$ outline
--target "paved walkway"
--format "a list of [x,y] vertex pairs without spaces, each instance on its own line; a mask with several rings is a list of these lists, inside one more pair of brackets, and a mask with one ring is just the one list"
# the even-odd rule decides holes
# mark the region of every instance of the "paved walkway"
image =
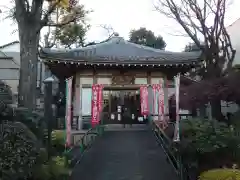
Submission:
[[157,143],[153,134],[148,130],[142,131],[144,130],[118,131],[116,130],[112,131],[108,130],[101,138],[97,140],[90,150],[84,155],[80,163],[75,168],[72,174],[72,180],[177,180],[177,177],[169,163],[167,163],[166,158],[161,148]]

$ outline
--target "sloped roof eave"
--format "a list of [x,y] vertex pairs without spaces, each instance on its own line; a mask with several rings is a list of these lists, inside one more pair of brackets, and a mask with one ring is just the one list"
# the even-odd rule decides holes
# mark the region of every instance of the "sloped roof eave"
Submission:
[[8,43],[0,46],[0,49],[2,49],[8,46],[15,44],[20,43],[19,41],[14,41],[9,43]]
[[139,58],[134,59],[128,58],[122,59],[105,57],[80,57],[76,59],[69,58],[65,58],[53,56],[46,55],[40,54],[40,58],[43,59],[44,59],[45,62],[50,61],[66,62],[71,63],[71,62],[76,63],[93,63],[91,64],[99,63],[103,63],[107,64],[112,63],[112,64],[116,63],[121,64],[158,64],[190,64],[194,62],[198,62],[201,61],[201,58],[196,58],[180,60],[176,60],[164,59],[157,57]]
[[157,63],[157,62],[166,63],[191,63],[192,61],[196,61],[200,60],[201,52],[174,52],[166,51],[158,49],[154,49],[154,48],[132,43],[127,41],[120,37],[114,37],[103,43],[80,48],[73,49],[69,50],[63,49],[42,49],[40,53],[40,58],[51,59],[55,58],[61,61],[76,61],[83,60],[87,62],[104,62],[109,63],[107,62],[124,63],[126,62],[131,63],[138,63],[135,61],[140,61],[143,63],[148,63],[152,62]]

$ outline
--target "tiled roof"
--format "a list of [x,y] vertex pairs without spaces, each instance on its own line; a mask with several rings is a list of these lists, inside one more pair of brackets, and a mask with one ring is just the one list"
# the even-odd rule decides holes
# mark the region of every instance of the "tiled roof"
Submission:
[[112,61],[120,63],[128,62],[137,63],[141,62],[142,63],[146,62],[165,63],[165,64],[170,63],[190,63],[196,61],[200,59],[201,52],[173,52],[151,48],[146,46],[135,44],[127,41],[120,37],[116,36],[107,41],[102,43],[81,48],[71,49],[73,50],[57,49],[43,49],[40,54],[41,57],[46,59],[50,58],[61,61],[61,60],[68,61],[75,61],[84,60],[87,62],[92,61],[90,62],[103,61],[106,63]]
[[0,46],[0,49],[4,48],[11,45],[19,43],[19,41],[15,41],[8,43]]

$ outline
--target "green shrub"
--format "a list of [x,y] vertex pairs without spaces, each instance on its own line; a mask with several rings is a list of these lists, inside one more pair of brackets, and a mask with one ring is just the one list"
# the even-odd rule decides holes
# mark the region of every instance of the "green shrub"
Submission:
[[229,139],[234,138],[234,134],[226,124],[214,120],[208,121],[210,120],[200,119],[193,119],[191,120],[182,120],[180,124],[181,134],[181,140],[185,143],[186,147],[185,148],[191,152],[192,151],[196,151],[200,153],[211,152],[219,148],[224,148],[228,146],[229,144]]
[[68,168],[65,163],[66,161],[67,160],[63,157],[57,156],[56,157],[52,157],[51,160],[41,165],[37,168],[34,169],[33,174],[34,179],[39,180],[57,180],[68,179],[71,173],[71,169]]
[[12,92],[11,93],[11,88],[2,81],[0,79],[0,123],[5,120],[12,120],[13,112],[13,110],[10,105],[13,103]]
[[52,132],[52,144],[56,151],[59,152],[64,152],[65,148],[65,131],[63,130],[55,130],[53,131]]
[[65,157],[56,156],[58,157],[53,157],[51,163],[50,162],[51,171],[51,175],[52,173],[53,177],[58,178],[63,177],[61,176],[68,177],[70,175],[71,171],[70,169],[66,167],[66,163],[67,159],[66,161]]
[[4,180],[10,180],[15,179],[26,178],[29,176],[36,164],[37,159],[39,150],[39,146],[35,136],[31,132],[30,130],[26,128],[23,124],[19,123],[9,122],[8,123],[4,123],[0,125],[1,132],[0,137],[0,173]]
[[45,128],[46,130],[47,126],[42,113],[34,111],[31,111],[25,108],[16,108],[15,110],[15,114],[14,121],[22,122],[23,123],[34,133],[39,140],[43,141],[44,139],[44,130]]
[[[11,87],[10,87],[1,80],[0,81],[0,101],[1,99],[2,103],[0,103],[0,110],[2,110],[1,108],[2,108],[5,103],[5,105],[8,104],[12,104],[13,100],[12,91],[11,92]],[[0,111],[1,112],[3,111]]]
[[199,180],[240,180],[240,170],[234,169],[212,169],[214,170],[210,170],[202,173],[201,174],[198,179]]
[[214,120],[196,119],[192,119],[190,120],[182,120],[180,124],[180,128],[181,142],[178,147],[185,163],[190,164],[190,166],[197,166],[198,169],[200,165],[201,166],[206,166],[203,168],[211,168],[218,167],[225,164],[235,162],[233,161],[238,161],[239,147],[239,139],[231,129],[225,124]]
[[237,111],[230,116],[230,123],[234,126],[236,126],[240,128],[240,121],[239,123],[240,115],[240,110]]

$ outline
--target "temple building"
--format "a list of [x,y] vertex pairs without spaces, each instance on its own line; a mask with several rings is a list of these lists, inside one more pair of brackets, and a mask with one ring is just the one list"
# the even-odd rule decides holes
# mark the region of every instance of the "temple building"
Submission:
[[105,124],[114,123],[119,123],[118,114],[119,114],[118,110],[119,106],[129,109],[129,113],[132,117],[133,123],[145,123],[145,121],[140,120],[140,106],[139,89],[141,85],[149,85],[158,84],[163,79],[165,84],[164,93],[165,94],[164,103],[168,106],[168,99],[174,92],[173,81],[173,77],[179,73],[183,74],[196,66],[200,62],[201,52],[171,52],[152,48],[132,43],[125,40],[117,35],[104,42],[98,44],[85,47],[67,50],[63,49],[43,49],[40,54],[40,57],[51,70],[53,74],[61,80],[74,76],[73,91],[73,115],[77,120],[77,129],[81,129],[83,126],[83,122],[90,120],[91,114],[91,102],[92,84],[103,84],[103,106],[101,118]]

